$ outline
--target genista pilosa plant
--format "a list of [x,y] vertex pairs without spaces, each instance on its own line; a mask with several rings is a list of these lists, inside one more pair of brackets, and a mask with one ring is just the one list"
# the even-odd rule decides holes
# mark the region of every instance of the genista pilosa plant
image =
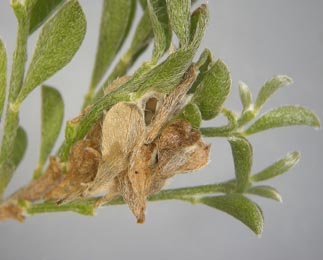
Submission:
[[[81,113],[65,124],[65,139],[56,153],[52,150],[62,125],[64,107],[61,95],[57,89],[44,85],[45,81],[68,63],[79,49],[86,32],[86,20],[80,4],[75,0],[11,0],[11,5],[18,22],[17,40],[10,77],[7,84],[7,56],[4,44],[0,40],[0,112],[3,131],[0,153],[0,219],[10,218],[22,221],[25,217],[40,213],[70,211],[86,215],[93,215],[97,207],[126,203],[139,223],[144,223],[147,201],[170,200],[180,200],[194,204],[202,204],[225,212],[241,221],[257,234],[261,234],[263,227],[263,214],[259,206],[246,196],[250,194],[281,201],[281,197],[277,190],[261,183],[291,169],[299,160],[300,154],[294,151],[257,173],[252,173],[253,153],[252,146],[247,138],[251,135],[273,128],[297,125],[306,125],[318,128],[321,124],[315,114],[306,108],[292,105],[282,106],[263,113],[262,108],[266,101],[279,89],[290,84],[292,80],[287,76],[277,76],[267,81],[254,100],[246,84],[240,82],[239,89],[243,109],[238,114],[223,106],[231,87],[230,71],[222,60],[215,60],[209,50],[205,49],[198,58],[196,54],[207,26],[209,16],[207,4],[194,4],[194,11],[189,0],[149,0],[145,1],[125,0],[104,0],[96,58],[91,80]],[[41,87],[41,143],[38,163],[29,183],[7,198],[3,194],[23,156],[27,145],[27,136],[19,121],[19,110],[25,99],[37,87]],[[221,183],[174,189],[163,189],[166,181],[175,175],[195,171],[209,163],[210,147],[202,137],[221,137],[226,139],[232,151],[236,178]],[[119,51],[133,26],[137,26],[129,47],[105,80],[104,75]],[[126,72],[147,48],[152,41],[153,47],[151,58],[136,69],[132,76]],[[27,63],[26,47],[29,37],[36,30],[41,30],[28,67]],[[213,119],[222,114],[228,119],[226,125],[214,127],[201,127],[202,121]],[[133,24],[136,8],[142,8],[143,12],[138,24]]]

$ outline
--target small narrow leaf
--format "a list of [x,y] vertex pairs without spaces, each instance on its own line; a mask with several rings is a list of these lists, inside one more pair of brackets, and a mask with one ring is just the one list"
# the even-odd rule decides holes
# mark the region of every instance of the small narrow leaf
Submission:
[[208,9],[206,4],[202,4],[201,6],[196,9],[193,13],[191,17],[190,38],[190,44],[191,48],[196,49],[199,47],[205,32],[208,23],[209,17]]
[[64,114],[64,104],[61,96],[57,89],[47,86],[42,86],[42,106],[41,115],[42,119],[41,124],[41,141],[40,154],[38,163],[38,167],[34,175],[34,178],[38,178],[42,172],[42,168],[48,157],[51,151],[60,132],[63,120]]
[[147,48],[149,43],[153,36],[153,32],[152,27],[150,20],[149,12],[148,8],[146,8],[139,22],[135,31],[134,37],[133,37],[130,48],[127,52],[127,59],[131,58],[132,60],[136,60],[139,55]]
[[168,49],[171,43],[172,32],[171,29],[168,18],[166,2],[165,0],[148,0],[147,2],[153,31],[155,36],[154,43],[153,58],[153,62],[156,63],[163,55]]
[[213,118],[218,115],[221,110],[221,108],[229,93],[231,86],[231,80],[229,71],[226,65],[219,59],[212,67],[204,76],[199,86],[197,88],[193,100],[198,106],[201,112],[203,120],[208,120]]
[[13,160],[12,160],[15,167],[17,167],[20,163],[24,156],[27,146],[27,135],[25,131],[22,127],[20,127],[17,129],[17,133],[16,138],[14,143],[13,154]]
[[189,104],[185,106],[185,107],[180,115],[180,117],[188,121],[193,127],[194,128],[199,129],[201,124],[201,122],[202,120],[200,111],[198,107],[195,103],[189,103]]
[[189,44],[190,34],[190,13],[191,1],[189,0],[166,0],[168,13],[172,27],[173,30],[177,36],[180,42],[180,45],[184,47],[188,45]]
[[287,154],[286,156],[268,167],[260,172],[252,176],[251,176],[250,180],[253,182],[258,182],[267,180],[273,178],[282,174],[290,170],[291,169],[299,162],[300,158],[300,153],[296,151],[295,152]]
[[41,0],[35,0],[35,2],[30,12],[29,34],[31,34],[39,28],[47,19],[59,6],[64,1],[62,0],[45,0],[47,1]]
[[145,9],[147,6],[147,0],[139,0],[139,2],[142,8]]
[[59,11],[43,28],[39,36],[33,56],[29,67],[24,85],[18,97],[18,101],[21,102],[34,88],[54,74],[57,71],[66,65],[72,58],[82,43],[86,29],[86,23],[85,16],[77,0],[73,0],[66,3]]
[[236,177],[237,181],[237,191],[242,192],[248,187],[249,183],[249,178],[251,170],[253,157],[253,152],[252,147],[248,140],[242,137],[232,137],[228,139],[230,143],[234,162],[235,172]]
[[140,96],[143,93],[148,89],[154,88],[161,92],[165,92],[166,93],[173,89],[181,80],[184,74],[187,70],[191,64],[195,53],[190,49],[178,49],[177,51],[168,56],[166,60],[159,64],[144,75],[135,80],[137,82],[129,81],[128,85],[131,86],[132,90],[136,91],[136,85],[141,86],[137,94]]
[[247,198],[241,195],[235,195],[229,195],[210,197],[204,197],[198,200],[199,202],[206,205],[217,209],[223,211],[237,219],[249,227],[252,231],[258,235],[261,235],[263,228],[263,218],[262,213],[258,205],[253,202]]
[[0,121],[1,119],[3,110],[6,94],[6,89],[7,71],[7,56],[5,47],[0,37]]
[[261,89],[259,93],[255,102],[255,111],[259,111],[261,108],[270,97],[272,95],[280,88],[288,85],[292,83],[292,79],[290,77],[282,75],[283,76],[279,75],[268,81],[267,81]]
[[99,39],[96,56],[94,68],[92,76],[91,84],[91,88],[95,88],[102,78],[118,52],[124,41],[129,31],[130,25],[133,20],[136,4],[136,0],[104,0],[102,9],[100,29]]
[[214,63],[212,54],[209,49],[205,49],[200,56],[198,61],[196,63],[197,68],[199,69],[199,73],[189,92],[190,93],[194,93],[199,84],[201,83],[207,73],[207,72],[209,69],[213,64]]
[[247,193],[255,195],[266,198],[275,200],[279,202],[282,202],[282,198],[278,191],[272,187],[270,186],[254,186],[256,187],[252,187],[247,190]]
[[258,132],[267,130],[273,128],[289,126],[298,125],[305,125],[314,127],[319,128],[320,126],[320,122],[317,116],[310,110],[306,108],[298,106],[284,106],[274,109],[263,115],[252,125],[245,131],[245,134],[248,135],[254,134]]
[[241,102],[243,106],[243,111],[249,110],[252,104],[252,95],[249,88],[245,83],[241,82],[239,82],[239,90]]

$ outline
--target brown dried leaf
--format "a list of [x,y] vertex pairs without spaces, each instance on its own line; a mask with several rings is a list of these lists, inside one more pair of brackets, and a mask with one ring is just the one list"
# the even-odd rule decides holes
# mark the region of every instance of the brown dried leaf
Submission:
[[22,208],[14,201],[8,201],[0,206],[0,220],[13,219],[19,221],[19,222],[23,222],[25,218],[23,213],[24,213]]

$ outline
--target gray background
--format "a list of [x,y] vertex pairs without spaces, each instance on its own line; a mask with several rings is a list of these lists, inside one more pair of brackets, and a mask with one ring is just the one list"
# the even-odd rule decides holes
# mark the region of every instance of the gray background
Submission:
[[[284,200],[283,204],[255,198],[263,208],[265,215],[265,229],[262,237],[258,238],[243,225],[226,214],[204,206],[193,206],[180,202],[158,202],[148,204],[147,222],[143,225],[137,225],[128,208],[124,206],[99,209],[97,217],[85,217],[70,213],[41,215],[28,218],[24,224],[8,221],[0,225],[0,259],[79,259],[212,259],[322,259],[323,255],[322,162],[323,133],[306,127],[297,127],[276,130],[255,135],[251,139],[255,149],[254,172],[263,168],[290,151],[300,149],[303,155],[300,164],[290,173],[267,183],[280,190]],[[209,47],[217,58],[221,57],[228,65],[232,73],[233,89],[225,106],[240,111],[237,83],[240,79],[249,85],[255,96],[264,81],[277,74],[288,74],[296,81],[292,86],[279,91],[266,106],[265,109],[283,104],[299,104],[309,106],[323,119],[322,103],[323,41],[323,0],[277,0],[267,1],[251,0],[209,0],[211,19],[202,48]],[[101,1],[81,0],[88,22],[88,32],[79,52],[70,64],[47,82],[63,91],[66,108],[66,120],[77,114],[90,79],[98,34]],[[37,161],[39,143],[40,93],[37,89],[31,94],[22,107],[21,116],[22,125],[28,130],[29,144],[28,151],[9,188],[8,194],[28,181]],[[191,175],[177,176],[168,186],[175,187],[215,182],[231,178],[233,174],[232,158],[226,140],[215,139],[206,141],[213,142],[211,163],[204,169]],[[14,48],[16,24],[7,0],[1,0],[0,5],[0,35],[5,41],[10,57]],[[29,41],[30,56],[37,37],[36,33]],[[143,58],[148,60],[149,53]]]

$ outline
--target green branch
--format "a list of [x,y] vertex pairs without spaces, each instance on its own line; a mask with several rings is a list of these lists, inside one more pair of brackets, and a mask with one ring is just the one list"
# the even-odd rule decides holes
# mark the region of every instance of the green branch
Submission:
[[[179,200],[195,203],[195,199],[194,197],[203,195],[219,193],[226,193],[230,192],[231,182],[217,184],[205,185],[191,187],[181,188],[164,190],[156,194],[152,195],[148,198],[148,201]],[[55,212],[63,212],[70,211],[85,215],[94,215],[94,204],[99,198],[94,199],[90,199],[82,201],[70,203],[62,205],[58,205],[52,202],[38,203],[28,204],[24,205],[27,213],[31,215],[44,213]],[[104,204],[104,206],[123,205],[125,203],[121,197],[108,203]]]
[[24,74],[27,57],[27,43],[29,28],[28,18],[25,15],[17,16],[18,22],[18,29],[16,47],[13,56],[12,70],[10,82],[9,97],[4,124],[4,128],[0,152],[0,198],[1,198],[6,187],[11,179],[16,166],[13,161],[14,151],[14,143],[16,138],[17,130],[19,126],[19,109],[20,105],[15,102],[23,83]]

